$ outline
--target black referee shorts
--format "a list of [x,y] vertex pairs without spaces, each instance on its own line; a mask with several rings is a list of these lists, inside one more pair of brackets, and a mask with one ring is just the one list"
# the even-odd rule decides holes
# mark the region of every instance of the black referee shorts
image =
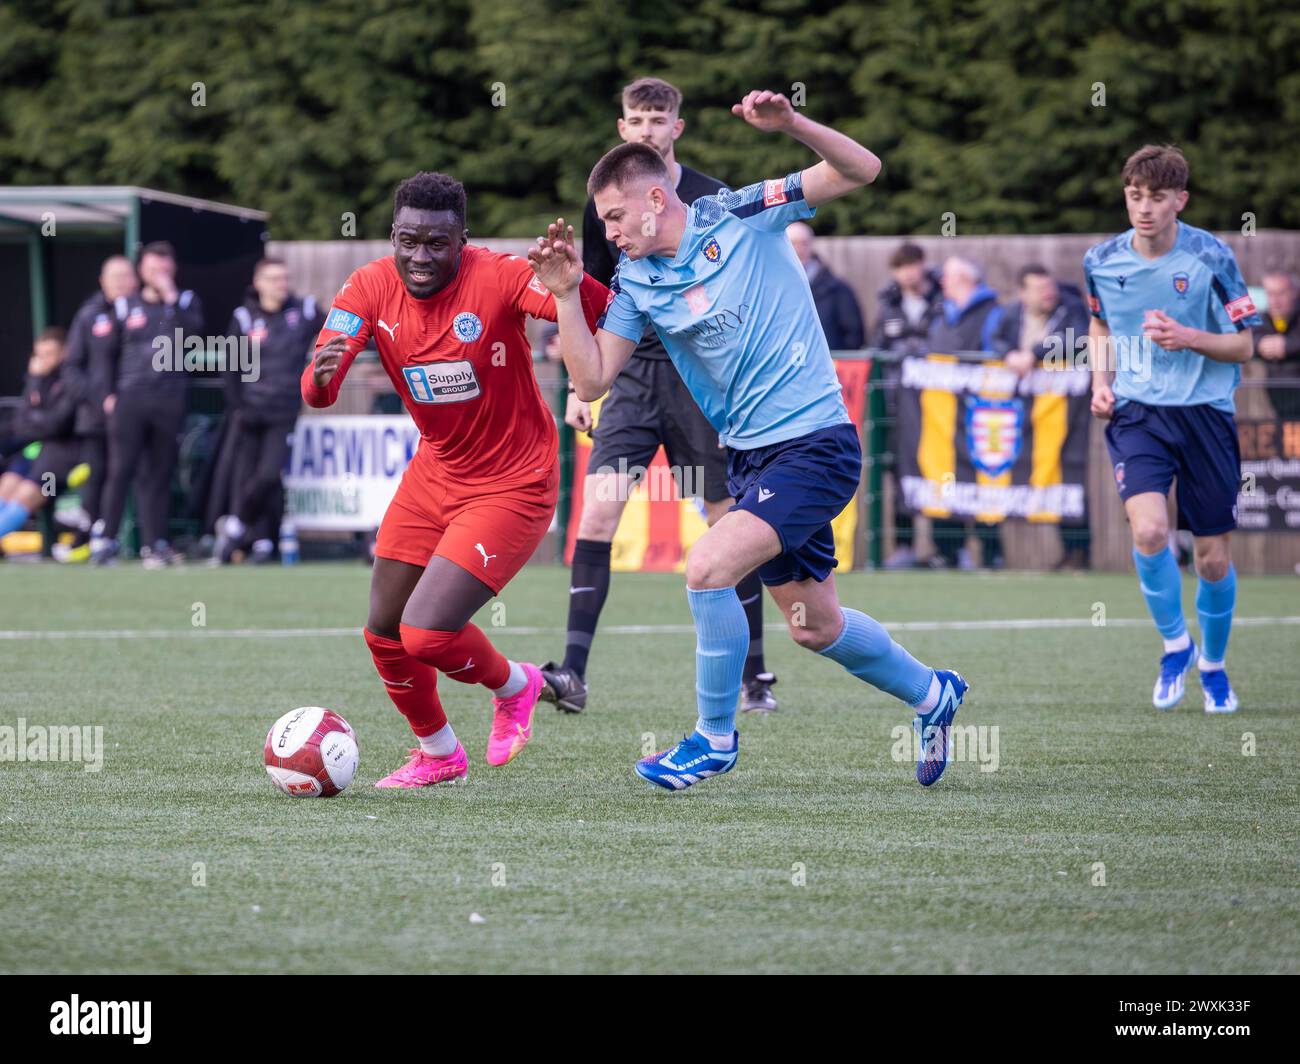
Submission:
[[588,474],[646,469],[662,444],[679,486],[711,503],[728,498],[727,475],[727,450],[720,442],[719,435],[700,410],[671,361],[632,356],[601,405],[593,435],[593,447],[587,469]]

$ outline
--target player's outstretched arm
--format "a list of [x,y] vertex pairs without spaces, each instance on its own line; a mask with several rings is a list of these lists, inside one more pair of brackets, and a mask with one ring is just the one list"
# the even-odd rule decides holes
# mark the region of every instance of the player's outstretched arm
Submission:
[[874,181],[882,167],[880,159],[869,150],[848,136],[797,113],[785,95],[764,90],[747,93],[742,101],[732,107],[732,112],[763,132],[782,132],[801,142],[818,154],[823,161],[803,171],[801,177],[805,201],[814,208],[854,191]]
[[636,344],[600,328],[594,336],[588,324],[579,293],[584,267],[574,248],[574,229],[559,219],[548,227],[547,237],[538,237],[536,245],[528,253],[529,262],[538,278],[554,296],[562,357],[580,400],[590,403],[604,394],[627,363]]

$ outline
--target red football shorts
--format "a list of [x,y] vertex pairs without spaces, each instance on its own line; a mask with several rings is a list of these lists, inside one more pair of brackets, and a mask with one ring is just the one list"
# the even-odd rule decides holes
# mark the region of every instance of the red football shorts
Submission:
[[385,514],[376,538],[375,555],[424,567],[434,555],[447,558],[499,593],[535,552],[551,526],[559,489],[559,459],[533,483],[498,490],[489,485],[471,487],[444,479],[432,460],[421,460],[422,450],[418,448]]

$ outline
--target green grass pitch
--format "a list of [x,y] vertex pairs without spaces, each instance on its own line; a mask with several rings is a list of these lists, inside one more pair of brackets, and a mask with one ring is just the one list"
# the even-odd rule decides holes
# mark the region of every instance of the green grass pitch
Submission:
[[[92,572],[9,564],[0,573],[0,725],[102,725],[103,771],[68,763],[0,763],[0,970],[8,972],[456,972],[460,971],[1295,972],[1300,969],[1299,625],[1295,579],[1243,579],[1228,665],[1244,707],[1235,717],[1205,717],[1194,673],[1183,706],[1162,715],[1148,705],[1159,644],[1131,575],[850,574],[839,578],[843,600],[884,620],[920,659],[962,670],[974,689],[957,723],[998,729],[998,762],[954,762],[936,788],[919,788],[891,730],[910,719],[906,708],[769,629],[768,662],[780,676],[778,714],[741,721],[741,756],[735,772],[677,795],[653,790],[630,771],[646,743],[666,746],[693,723],[693,637],[680,575],[616,575],[590,671],[592,704],[578,717],[539,707],[533,744],[511,765],[493,770],[483,760],[491,706],[486,692],[441,679],[443,703],[472,760],[468,785],[381,793],[371,784],[400,763],[411,738],[376,677],[357,629],[364,619],[369,570],[351,565],[145,573],[135,566]],[[275,791],[260,763],[267,728],[285,710],[315,703],[341,711],[358,731],[362,765],[352,788],[334,800],[290,800]],[[562,653],[567,569],[532,566],[478,620],[509,656],[541,661]],[[15,636],[29,630],[72,633],[65,638]]]

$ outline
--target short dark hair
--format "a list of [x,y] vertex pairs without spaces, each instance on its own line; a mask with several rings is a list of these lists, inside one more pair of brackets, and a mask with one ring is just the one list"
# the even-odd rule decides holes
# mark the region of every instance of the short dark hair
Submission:
[[593,196],[598,192],[612,185],[620,188],[629,182],[646,177],[663,178],[666,182],[670,176],[664,160],[654,148],[642,143],[624,143],[606,153],[592,169],[587,186],[588,195]]
[[924,261],[924,250],[914,243],[907,242],[899,246],[890,257],[889,266],[892,269]]
[[1037,263],[1033,263],[1025,266],[1020,269],[1017,276],[1018,285],[1023,286],[1027,278],[1031,276],[1043,276],[1050,277],[1051,275],[1046,267]]
[[254,267],[253,274],[255,276],[265,268],[274,267],[286,267],[286,261],[277,257],[265,257],[257,261]]
[[624,88],[622,94],[622,104],[625,110],[639,110],[662,111],[675,114],[679,111],[682,100],[682,94],[676,87],[663,79],[652,77],[645,77],[633,81]]
[[153,255],[167,258],[176,261],[176,254],[173,246],[169,241],[162,240],[150,242],[141,248],[138,255],[136,264],[138,265],[145,255]]
[[1180,191],[1186,189],[1189,177],[1189,168],[1183,153],[1174,145],[1152,145],[1148,144],[1139,149],[1128,158],[1121,173],[1123,186],[1144,186],[1153,191],[1165,190]]
[[58,326],[50,326],[43,329],[35,338],[34,345],[44,342],[56,342],[62,344],[66,343],[66,330]]
[[424,171],[407,178],[398,185],[394,195],[394,218],[403,207],[433,211],[451,211],[463,229],[467,210],[467,199],[464,187],[459,181],[447,175],[436,172]]

